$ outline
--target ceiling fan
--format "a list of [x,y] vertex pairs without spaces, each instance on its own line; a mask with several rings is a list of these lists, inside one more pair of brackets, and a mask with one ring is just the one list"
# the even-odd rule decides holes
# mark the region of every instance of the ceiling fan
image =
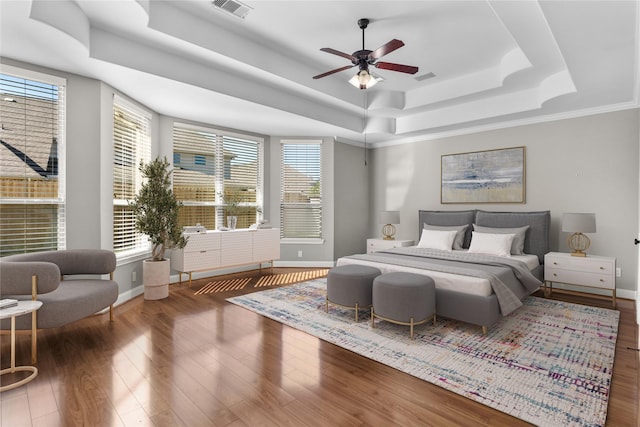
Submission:
[[377,81],[368,70],[370,65],[377,68],[406,73],[410,74],[414,74],[418,72],[418,67],[400,64],[378,61],[379,58],[396,50],[405,45],[401,40],[394,39],[376,49],[375,51],[365,49],[365,30],[370,22],[369,19],[363,18],[358,20],[358,25],[362,30],[362,49],[351,54],[344,53],[331,48],[322,48],[319,50],[349,59],[352,64],[314,76],[313,79],[319,79],[332,74],[357,66],[359,67],[359,71],[350,82],[361,89],[366,89],[372,87]]

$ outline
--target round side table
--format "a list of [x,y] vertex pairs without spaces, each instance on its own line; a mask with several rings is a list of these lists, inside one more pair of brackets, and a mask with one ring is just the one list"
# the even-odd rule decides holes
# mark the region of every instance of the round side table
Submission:
[[42,305],[42,301],[18,301],[17,305],[0,309],[0,320],[2,319],[11,318],[11,367],[0,371],[0,376],[21,371],[31,372],[31,374],[22,380],[0,387],[0,392],[2,392],[16,388],[29,382],[37,376],[39,370],[34,366],[15,366],[15,317],[31,313],[39,309]]

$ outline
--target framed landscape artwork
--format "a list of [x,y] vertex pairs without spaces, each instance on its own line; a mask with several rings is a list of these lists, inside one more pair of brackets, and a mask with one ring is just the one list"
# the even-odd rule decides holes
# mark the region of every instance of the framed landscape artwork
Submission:
[[441,203],[525,203],[525,146],[502,149],[444,155],[441,158]]

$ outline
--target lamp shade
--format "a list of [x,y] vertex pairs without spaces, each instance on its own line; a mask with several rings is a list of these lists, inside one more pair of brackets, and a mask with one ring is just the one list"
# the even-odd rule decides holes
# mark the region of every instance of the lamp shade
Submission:
[[400,222],[400,216],[399,211],[383,211],[380,213],[379,222],[381,224],[399,224]]
[[378,76],[373,73],[371,73],[366,70],[361,70],[348,81],[348,82],[357,88],[362,89],[368,89],[374,86],[378,82],[382,80],[382,78]]
[[564,213],[562,221],[562,232],[596,233],[596,219],[594,213]]

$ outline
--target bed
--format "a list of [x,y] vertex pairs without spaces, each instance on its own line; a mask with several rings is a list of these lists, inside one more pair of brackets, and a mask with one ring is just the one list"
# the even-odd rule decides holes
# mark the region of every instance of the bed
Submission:
[[[439,211],[419,210],[419,244],[413,247],[391,249],[370,254],[359,254],[338,258],[336,265],[358,264],[375,266],[383,272],[404,271],[427,275],[433,278],[436,286],[436,315],[482,326],[485,335],[490,326],[522,305],[521,301],[539,288],[543,284],[544,256],[549,250],[550,211],[524,212],[494,212],[481,210]],[[510,257],[484,253],[480,243],[486,238],[494,238],[509,246]],[[429,236],[453,236],[452,246],[453,250],[448,251],[422,247]],[[473,231],[476,242],[470,242]],[[505,234],[504,238],[497,235]]]

